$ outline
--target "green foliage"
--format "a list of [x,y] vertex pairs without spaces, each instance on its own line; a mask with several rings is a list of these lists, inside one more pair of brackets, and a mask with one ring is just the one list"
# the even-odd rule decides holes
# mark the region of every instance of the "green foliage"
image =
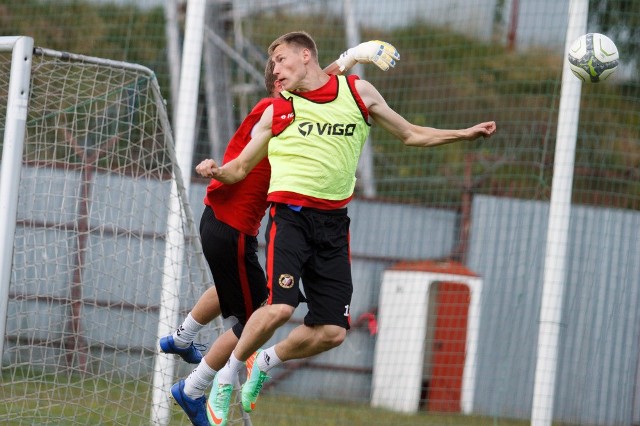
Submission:
[[[480,121],[495,120],[498,124],[498,135],[488,140],[453,144],[426,150],[398,147],[398,142],[386,132],[374,127],[372,135],[375,142],[377,183],[381,196],[455,207],[464,191],[545,200],[549,200],[560,94],[563,58],[559,53],[539,48],[513,52],[502,45],[475,40],[443,29],[420,23],[381,37],[389,41],[401,40],[402,63],[393,71],[393,78],[401,81],[397,86],[407,88],[387,95],[384,87],[392,84],[385,78],[374,82],[394,109],[414,124],[443,128],[465,127]],[[634,209],[640,208],[637,178],[640,165],[640,86],[628,83],[603,83],[583,86],[576,159],[576,177],[574,181],[574,202],[605,205]],[[472,170],[472,182],[465,182],[463,177],[467,168]]]
[[130,62],[144,65],[155,71],[162,89],[168,92],[168,69],[165,48],[166,43],[163,11],[161,7],[145,10],[132,6],[122,6],[111,4],[97,5],[88,1],[72,0],[45,1],[40,0],[0,0],[0,36],[24,35],[32,37],[37,46],[55,50]]
[[[401,51],[401,60],[397,67],[386,73],[366,66],[365,77],[379,89],[391,107],[414,124],[442,128],[462,128],[481,121],[496,120],[499,134],[489,140],[459,143],[424,150],[403,147],[395,138],[375,125],[371,131],[378,196],[399,201],[458,207],[464,191],[546,200],[550,193],[560,94],[563,57],[558,51],[541,48],[513,51],[502,44],[480,40],[422,22],[414,22],[388,32],[366,27],[360,32],[363,39],[383,39],[393,43]],[[133,6],[97,5],[84,1],[52,1],[23,0],[18,6],[14,0],[0,0],[0,35],[26,34],[34,37],[36,44],[53,49],[140,63],[154,69],[165,95],[169,96],[163,12],[161,8],[145,10]],[[640,164],[640,87],[637,81],[583,85],[574,180],[574,202],[640,209],[638,185]],[[265,51],[272,40],[285,32],[303,29],[310,32],[318,43],[321,64],[330,64],[345,47],[344,25],[341,18],[323,12],[300,14],[287,13],[284,9],[269,9],[247,17],[243,28],[244,34],[257,50]],[[603,32],[612,35],[623,55],[636,54],[640,32],[640,1],[606,0],[591,4],[591,20],[596,19]],[[463,178],[470,170],[471,178]]]
[[[640,2],[636,0],[589,0],[589,26],[590,32],[596,32],[594,29],[609,36],[616,44],[621,55],[621,61],[629,63],[634,62],[640,68]],[[637,73],[635,77],[636,82],[639,78]]]
[[[0,33],[4,35],[24,35],[33,37],[36,44],[46,42],[46,47],[78,53],[85,53],[93,51],[99,43],[105,30],[105,24],[98,15],[96,7],[84,2],[73,1],[62,4],[33,0],[24,0],[18,4],[11,0],[0,0],[0,8],[2,8]],[[82,15],[82,20],[77,19]]]

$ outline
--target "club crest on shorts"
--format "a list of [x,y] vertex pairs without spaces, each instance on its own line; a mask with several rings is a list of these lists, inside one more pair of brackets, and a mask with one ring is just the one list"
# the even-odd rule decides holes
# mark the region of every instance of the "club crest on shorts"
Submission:
[[283,288],[288,289],[292,288],[294,284],[294,277],[288,274],[281,274],[279,278],[279,285]]

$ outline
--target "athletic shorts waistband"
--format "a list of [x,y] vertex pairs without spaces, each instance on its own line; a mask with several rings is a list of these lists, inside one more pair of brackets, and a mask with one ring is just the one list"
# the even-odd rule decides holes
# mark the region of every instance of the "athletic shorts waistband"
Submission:
[[320,209],[311,207],[297,206],[281,203],[274,203],[273,204],[280,207],[285,208],[296,211],[304,211],[313,212],[326,215],[335,216],[344,216],[348,214],[348,210],[345,206],[345,208],[327,210],[325,209]]

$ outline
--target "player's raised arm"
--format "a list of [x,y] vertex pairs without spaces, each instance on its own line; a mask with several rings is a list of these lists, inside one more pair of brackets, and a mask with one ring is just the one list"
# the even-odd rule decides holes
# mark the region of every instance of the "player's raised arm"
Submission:
[[477,124],[469,128],[453,130],[419,126],[412,124],[399,114],[390,108],[382,96],[374,86],[365,80],[357,80],[356,87],[372,118],[380,125],[399,139],[407,146],[435,146],[465,140],[474,140],[480,137],[490,137],[496,132],[496,124],[492,121]]
[[390,68],[394,67],[400,59],[400,55],[397,49],[389,43],[378,40],[372,40],[360,44],[342,53],[338,59],[324,69],[327,74],[343,74],[354,66],[359,63],[364,64],[372,63],[385,72]]
[[[267,155],[267,146],[269,139],[272,135],[271,130],[272,123],[270,118],[274,107],[268,107],[263,114],[261,119],[254,129],[254,135],[252,141],[248,144],[237,158],[222,166],[218,166],[217,162],[212,159],[205,159],[196,166],[196,171],[201,177],[213,178],[227,184],[235,183],[245,178],[246,176],[257,163]],[[338,59],[324,69],[327,74],[342,74],[358,63],[366,64],[373,63],[384,71],[395,66],[401,56],[395,47],[389,43],[378,40],[374,40],[362,43],[342,53]],[[257,139],[254,144],[253,139]]]
[[269,106],[265,110],[262,115],[260,120],[253,129],[253,136],[251,140],[237,157],[224,165],[220,166],[212,159],[208,159],[203,161],[196,167],[196,171],[200,176],[215,179],[226,184],[232,184],[244,179],[247,175],[261,160],[267,156],[268,148],[268,143],[272,135],[272,126],[273,106]]

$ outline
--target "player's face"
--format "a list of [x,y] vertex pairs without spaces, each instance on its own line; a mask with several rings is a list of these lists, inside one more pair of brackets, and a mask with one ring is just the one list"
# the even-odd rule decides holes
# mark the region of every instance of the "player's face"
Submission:
[[307,60],[305,54],[305,50],[294,45],[281,44],[275,48],[271,57],[274,62],[274,74],[277,80],[285,90],[296,90],[304,77],[305,73],[305,64]]

